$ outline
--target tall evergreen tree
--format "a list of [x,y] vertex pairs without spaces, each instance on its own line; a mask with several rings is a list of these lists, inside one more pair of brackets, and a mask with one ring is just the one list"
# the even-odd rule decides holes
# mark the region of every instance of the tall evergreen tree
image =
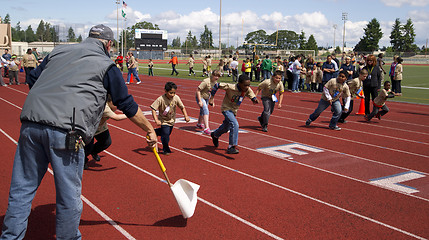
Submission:
[[415,33],[413,23],[411,19],[412,18],[409,18],[406,23],[403,27],[403,37],[404,41],[403,44],[404,48],[403,50],[407,52],[415,51],[419,48],[414,44],[416,34]]
[[359,51],[372,52],[378,49],[379,47],[379,42],[383,35],[382,31],[381,30],[380,24],[376,18],[373,18],[367,25],[364,29],[364,36],[363,36],[355,47],[355,51]]
[[211,30],[208,29],[207,25],[204,25],[204,31],[200,36],[200,46],[203,48],[213,48],[213,41],[212,34]]
[[181,42],[180,37],[175,37],[177,38],[173,39],[172,43],[172,47],[176,48],[180,48],[181,46]]
[[8,24],[10,24],[11,23],[10,19],[10,15],[7,13],[2,22]]
[[42,19],[39,23],[39,24],[36,31],[36,36],[38,41],[42,41],[42,42],[44,41],[45,25],[43,20]]
[[313,35],[309,35],[311,36],[309,37],[306,45],[306,49],[310,50],[314,50],[317,56],[318,50],[318,48],[317,43]]
[[38,39],[31,26],[32,25],[28,25],[28,26],[24,33],[24,40],[27,42],[33,42],[38,40]]
[[305,50],[307,46],[306,38],[305,37],[305,33],[302,31],[301,30],[301,34],[300,34],[298,39],[299,49],[301,50]]
[[12,34],[12,41],[22,41],[22,38],[23,34],[24,34],[22,29],[21,28],[20,23],[19,21],[13,29],[13,27],[11,28]]
[[399,19],[398,17],[395,21],[395,22],[392,27],[392,30],[390,36],[390,42],[392,46],[392,50],[396,52],[398,52],[402,50],[403,42],[404,40],[402,34],[402,27]]
[[68,30],[67,40],[70,42],[76,42],[76,36],[72,27],[71,26]]

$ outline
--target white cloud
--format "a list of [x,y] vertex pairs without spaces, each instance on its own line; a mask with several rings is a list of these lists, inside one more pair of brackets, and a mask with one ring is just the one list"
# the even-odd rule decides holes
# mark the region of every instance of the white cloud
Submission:
[[387,6],[396,7],[400,7],[403,5],[420,6],[420,7],[423,6],[429,5],[429,0],[382,0],[383,3]]

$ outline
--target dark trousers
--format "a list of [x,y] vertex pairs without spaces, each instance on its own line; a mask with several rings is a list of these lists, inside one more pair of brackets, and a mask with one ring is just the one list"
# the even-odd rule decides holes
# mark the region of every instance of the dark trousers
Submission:
[[[389,108],[385,105],[384,105],[380,108],[381,107],[374,106],[373,110],[368,116],[368,120],[370,120],[375,116],[378,114],[380,114],[380,116],[382,116],[386,114],[389,110]],[[380,110],[381,109],[381,112]]]
[[176,73],[177,76],[179,74],[177,70],[176,69],[176,64],[172,64],[172,71],[171,75],[173,75],[173,73]]
[[[88,144],[86,144],[84,148],[86,157],[90,155],[94,155],[99,153],[107,149],[112,143],[111,137],[109,131],[110,130],[107,130],[94,136]],[[94,144],[94,139],[97,140]]]
[[30,81],[29,80],[30,73],[32,69],[33,71],[34,67],[24,67],[26,79],[25,78],[25,82],[27,85]]
[[[286,71],[287,77],[287,82],[288,84],[287,89],[290,90],[292,89],[293,79],[293,73],[290,71]],[[286,90],[286,86],[284,86],[285,88]]]
[[401,93],[401,80],[393,80],[393,76],[391,79],[392,85],[392,92],[397,93]]
[[195,72],[193,71],[193,67],[190,67],[189,70],[189,75],[194,74],[195,76]]
[[237,82],[238,80],[238,70],[234,69],[232,71],[232,78],[233,82]]
[[275,102],[269,97],[263,97],[262,100],[262,102],[264,109],[261,115],[261,119],[262,127],[268,126],[268,122],[271,114],[273,113],[275,105]]
[[[338,121],[339,122],[344,122],[344,121],[350,114],[353,110],[353,108],[354,102],[352,98],[350,101],[350,105],[348,110],[347,112],[343,112]],[[343,100],[343,105],[342,107],[344,111],[344,98]]]
[[371,114],[370,113],[370,100],[374,101],[374,100],[378,95],[378,89],[377,87],[365,86],[363,88],[365,99],[365,115]]
[[173,126],[165,125],[161,125],[161,127],[156,129],[155,130],[156,134],[161,137],[161,141],[163,146],[163,152],[166,153],[171,153],[171,151],[169,147],[170,136],[173,129]]
[[10,71],[9,74],[9,83],[10,85],[13,84],[14,80],[17,85],[19,84],[18,77],[18,72],[20,71]]

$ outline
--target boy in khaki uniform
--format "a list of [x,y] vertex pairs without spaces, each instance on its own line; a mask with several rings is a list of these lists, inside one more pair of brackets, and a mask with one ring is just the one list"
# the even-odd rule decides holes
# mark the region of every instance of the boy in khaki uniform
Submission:
[[199,128],[203,129],[203,133],[209,135],[211,133],[209,125],[209,110],[208,108],[211,91],[213,87],[217,82],[220,76],[220,71],[216,70],[215,70],[210,77],[203,80],[199,85],[196,92],[196,99],[197,103],[200,108],[200,112],[198,120],[196,127]]
[[384,84],[384,89],[382,89],[374,100],[373,103],[374,107],[372,112],[367,116],[364,116],[364,117],[366,121],[370,121],[374,116],[380,120],[381,120],[381,116],[382,116],[388,113],[389,109],[385,104],[387,98],[393,98],[395,95],[391,92],[390,88],[391,84],[390,81],[385,81]]
[[[275,71],[271,79],[267,79],[260,83],[257,90],[255,94],[257,96],[261,91],[261,98],[264,109],[260,116],[258,118],[258,122],[259,120],[263,132],[267,132],[267,128],[270,115],[273,113],[274,109],[275,102],[278,102],[278,108],[281,108],[283,99],[284,87],[281,81],[283,73],[282,71]],[[277,91],[279,94],[278,100],[276,95]]]
[[[177,85],[172,82],[167,82],[165,85],[165,94],[157,98],[151,105],[152,115],[155,122],[160,128],[155,129],[157,136],[161,136],[161,141],[163,145],[163,150],[162,154],[169,155],[171,152],[169,145],[170,136],[176,119],[176,105],[180,108],[185,118],[186,123],[187,122],[191,121],[182,102],[179,96],[176,95]],[[159,111],[158,116],[156,113],[157,109]]]
[[326,108],[330,106],[333,113],[329,126],[330,129],[335,130],[342,130],[337,125],[338,120],[341,116],[342,110],[341,104],[339,99],[344,96],[346,100],[345,102],[344,111],[348,111],[349,106],[350,102],[350,92],[348,86],[345,82],[348,77],[348,72],[344,70],[340,72],[337,78],[333,78],[328,81],[323,88],[322,96],[318,106],[315,110],[309,117],[305,124],[310,127],[311,122],[315,121]]
[[223,134],[229,131],[229,146],[227,150],[227,154],[237,154],[240,152],[236,147],[238,143],[238,137],[239,125],[236,116],[238,109],[245,97],[249,97],[255,105],[259,102],[254,93],[250,87],[250,79],[247,75],[241,74],[238,80],[238,84],[219,83],[214,86],[211,92],[211,96],[209,104],[213,104],[213,99],[215,94],[218,89],[222,89],[226,91],[225,96],[222,103],[221,110],[225,118],[221,126],[217,129],[211,133],[212,140],[215,147],[219,147],[218,138]]
[[[343,111],[343,112],[338,122],[342,123],[346,123],[346,119],[353,110],[353,101],[354,97],[359,95],[359,93],[364,90],[362,90],[363,85],[363,81],[365,80],[368,75],[368,71],[366,69],[362,69],[359,73],[359,77],[348,81],[347,82],[351,96],[350,105],[348,111]],[[358,97],[364,98],[363,91],[361,96]],[[343,99],[343,103],[345,103],[345,99]],[[345,108],[345,106],[342,107]]]

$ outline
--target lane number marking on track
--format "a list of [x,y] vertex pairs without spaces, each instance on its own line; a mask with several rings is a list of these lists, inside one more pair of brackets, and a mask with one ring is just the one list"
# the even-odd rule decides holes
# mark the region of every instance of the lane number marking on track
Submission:
[[403,192],[410,194],[420,192],[417,190],[418,189],[399,183],[408,181],[425,177],[425,175],[424,174],[413,171],[407,171],[409,172],[405,172],[393,175],[383,177],[370,180],[370,183],[386,188],[391,189],[398,191]]
[[256,150],[258,151],[266,154],[273,155],[280,158],[291,158],[293,154],[294,155],[305,155],[309,153],[309,152],[313,152],[317,153],[324,152],[324,150],[297,143],[293,143],[291,144],[281,145],[269,147],[257,148]]

